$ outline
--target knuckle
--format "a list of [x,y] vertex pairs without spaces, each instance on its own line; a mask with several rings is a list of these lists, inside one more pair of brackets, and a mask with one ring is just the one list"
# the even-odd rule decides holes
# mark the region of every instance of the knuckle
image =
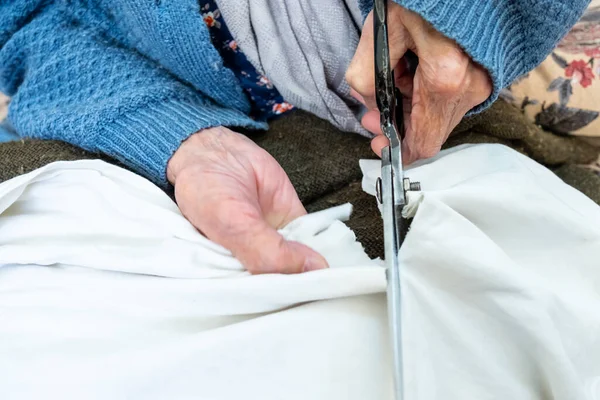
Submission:
[[438,73],[432,78],[431,85],[432,88],[435,93],[446,95],[453,95],[461,91],[462,83],[457,76],[457,74],[451,73]]
[[469,60],[464,54],[454,51],[451,52],[451,53],[439,58],[436,63],[435,72],[431,78],[431,85],[434,91],[441,94],[452,95],[459,93],[465,89],[464,81],[468,70]]
[[483,72],[482,84],[481,85],[482,93],[483,93],[488,96],[492,94],[493,88],[493,84],[491,79],[487,73],[488,72]]
[[491,94],[493,90],[493,84],[491,78],[487,72],[482,67],[476,66],[474,70],[469,79],[469,86],[475,98],[481,102],[488,98]]
[[467,77],[466,82],[467,89],[465,96],[466,103],[470,109],[484,102],[491,95],[494,88],[492,81],[487,72],[480,67],[476,66],[471,74]]

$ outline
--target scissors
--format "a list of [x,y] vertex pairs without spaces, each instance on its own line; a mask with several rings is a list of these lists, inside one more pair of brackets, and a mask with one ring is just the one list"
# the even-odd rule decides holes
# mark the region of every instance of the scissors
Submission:
[[[393,361],[394,394],[396,400],[403,400],[403,362],[401,307],[401,281],[399,259],[399,252],[411,222],[402,216],[402,209],[406,205],[407,191],[420,191],[420,183],[411,181],[404,175],[401,148],[401,142],[404,136],[404,126],[401,94],[395,86],[394,72],[391,68],[387,19],[387,0],[374,0],[374,33],[376,98],[381,117],[380,123],[383,133],[389,140],[389,146],[382,148],[382,158],[381,177],[377,181],[376,185],[378,201],[382,204],[382,210],[384,230],[384,247],[386,267],[388,315],[390,332],[392,343]],[[408,57],[415,61],[414,53],[410,53]]]

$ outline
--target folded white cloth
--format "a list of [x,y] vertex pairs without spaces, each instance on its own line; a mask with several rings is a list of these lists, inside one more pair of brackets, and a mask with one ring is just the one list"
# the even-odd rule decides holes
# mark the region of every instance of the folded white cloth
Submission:
[[[351,231],[340,220],[349,216],[349,205],[300,218],[281,232],[287,237],[305,243],[325,255],[333,268],[296,276],[249,276],[227,251],[202,237],[181,215],[172,201],[144,179],[98,160],[53,164],[0,185],[0,391],[3,399],[55,398],[68,399],[392,399],[383,267],[367,258]],[[410,203],[415,220],[401,252],[404,297],[405,391],[407,399],[509,398],[514,399],[599,399],[600,391],[600,208],[536,163],[507,148],[493,144],[452,150],[409,171],[411,178],[422,182],[425,192],[411,196]],[[362,163],[365,189],[371,193],[380,165],[371,161]]]

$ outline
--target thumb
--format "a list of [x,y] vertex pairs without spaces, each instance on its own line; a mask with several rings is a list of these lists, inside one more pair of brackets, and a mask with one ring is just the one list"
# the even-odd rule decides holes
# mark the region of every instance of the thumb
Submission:
[[248,271],[254,274],[269,273],[279,273],[288,274],[304,272],[328,268],[327,261],[315,251],[306,246],[296,242],[287,241],[267,220],[259,204],[249,198],[240,197],[231,200],[232,194],[229,201],[223,201],[224,196],[220,196],[214,201],[204,203],[200,201],[193,209],[199,212],[188,217],[208,238],[228,249],[244,266]]
[[327,261],[320,255],[309,247],[297,242],[287,241],[273,228],[261,219],[256,221],[250,222],[246,225],[252,227],[245,232],[240,232],[239,237],[233,238],[229,246],[232,252],[252,274],[273,273],[292,274],[328,268]]

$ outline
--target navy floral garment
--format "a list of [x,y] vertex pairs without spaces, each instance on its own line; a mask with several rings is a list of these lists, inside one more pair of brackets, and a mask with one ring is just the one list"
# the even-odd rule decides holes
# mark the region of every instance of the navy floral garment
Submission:
[[209,29],[213,45],[218,49],[223,59],[225,66],[233,71],[251,102],[251,117],[257,120],[264,121],[271,119],[293,109],[292,105],[284,101],[281,95],[267,77],[258,73],[240,49],[228,29],[215,1],[211,0],[200,0],[202,16]]

